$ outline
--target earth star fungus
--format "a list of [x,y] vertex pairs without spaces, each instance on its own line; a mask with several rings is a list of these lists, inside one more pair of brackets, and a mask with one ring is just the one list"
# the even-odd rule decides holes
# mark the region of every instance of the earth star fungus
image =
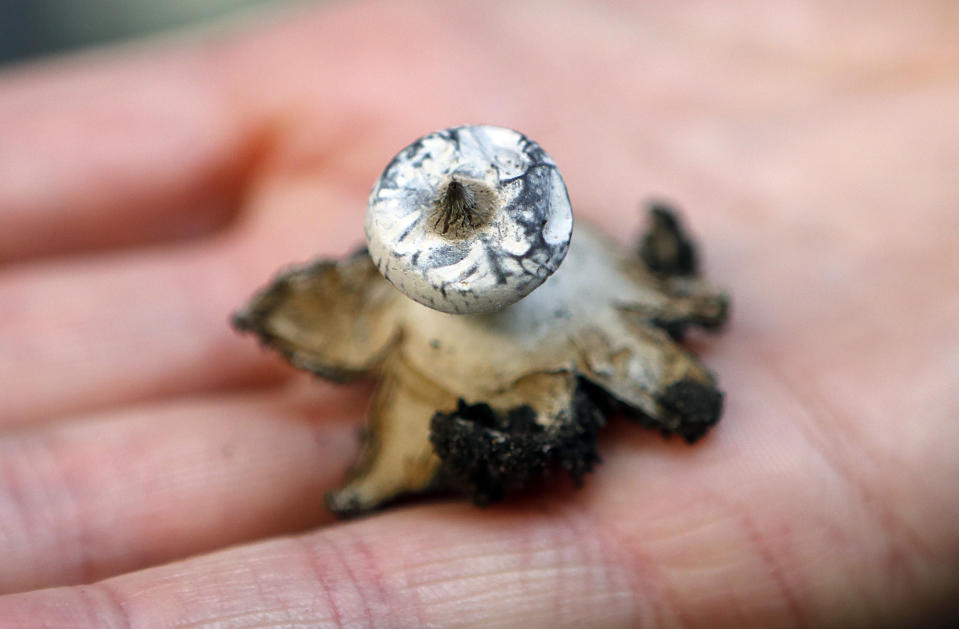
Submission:
[[371,190],[366,223],[368,248],[342,260],[322,260],[283,271],[234,316],[233,325],[280,353],[297,368],[337,381],[370,376],[377,379],[362,450],[345,483],[326,497],[330,509],[341,514],[365,513],[400,495],[441,488],[461,490],[478,504],[491,503],[559,466],[578,482],[597,463],[596,436],[611,409],[694,442],[720,418],[723,398],[711,373],[679,343],[690,325],[714,331],[728,318],[728,298],[700,278],[696,250],[673,211],[655,205],[636,251],[627,251],[589,226],[578,224],[575,236],[567,190],[554,162],[540,146],[516,131],[483,125],[448,129],[427,135],[399,152]]

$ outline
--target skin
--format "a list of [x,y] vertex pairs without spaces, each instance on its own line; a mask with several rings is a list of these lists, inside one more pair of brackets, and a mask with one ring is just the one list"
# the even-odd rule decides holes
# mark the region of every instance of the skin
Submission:
[[[913,626],[955,620],[959,566],[959,387],[959,247],[957,10],[954,2],[780,3],[738,3],[342,4],[313,8],[235,33],[115,49],[8,70],[0,80],[0,552],[1,627],[310,626],[741,627]],[[481,511],[460,500],[411,504],[356,521],[335,524],[320,502],[353,457],[369,389],[313,383],[229,331],[227,315],[281,265],[317,255],[341,256],[360,240],[366,193],[390,155],[423,132],[468,121],[514,126],[540,141],[562,167],[576,211],[625,240],[638,225],[637,201],[659,192],[680,202],[705,251],[705,272],[734,296],[733,320],[723,335],[691,341],[728,393],[724,420],[693,448],[616,420],[602,435],[603,464],[579,491],[565,485]]]

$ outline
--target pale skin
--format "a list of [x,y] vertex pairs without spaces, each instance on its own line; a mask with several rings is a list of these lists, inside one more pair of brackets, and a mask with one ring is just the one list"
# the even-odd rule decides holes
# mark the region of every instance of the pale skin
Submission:
[[[954,2],[831,4],[746,2],[607,7],[595,3],[335,4],[236,32],[111,50],[9,70],[0,79],[0,586],[0,626],[368,626],[679,627],[906,626],[954,618],[959,580],[959,246],[959,42]],[[230,331],[227,316],[279,267],[320,254],[339,257],[360,242],[366,193],[388,159],[415,136],[468,121],[515,126],[543,144],[563,170],[577,216],[595,221],[625,242],[638,225],[637,202],[657,193],[679,202],[705,253],[705,272],[733,295],[733,319],[724,334],[692,341],[729,395],[720,426],[693,447],[616,420],[602,435],[603,463],[578,491],[567,485],[481,510],[459,499],[407,504],[361,520],[336,524],[321,502],[353,457],[369,388],[316,383]]]

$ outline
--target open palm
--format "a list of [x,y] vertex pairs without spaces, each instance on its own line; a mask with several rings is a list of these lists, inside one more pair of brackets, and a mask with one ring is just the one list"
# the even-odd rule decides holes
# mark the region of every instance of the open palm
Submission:
[[[298,12],[255,31],[138,50],[122,49],[7,72],[0,86],[0,588],[0,626],[224,626],[882,626],[949,617],[959,581],[959,246],[957,14],[952,3],[872,3],[836,16],[802,2],[608,8],[592,3],[358,3]],[[365,194],[387,160],[408,141],[431,130],[471,121],[512,126],[540,141],[564,171],[575,211],[626,241],[639,224],[638,202],[653,195],[679,202],[705,250],[707,274],[732,294],[735,314],[726,334],[692,340],[727,392],[726,417],[693,448],[617,420],[602,434],[603,463],[579,491],[567,486],[481,510],[459,500],[413,504],[351,522],[334,523],[321,502],[352,459],[368,389],[311,382],[228,330],[227,316],[280,266],[319,255],[341,255],[361,242]]]

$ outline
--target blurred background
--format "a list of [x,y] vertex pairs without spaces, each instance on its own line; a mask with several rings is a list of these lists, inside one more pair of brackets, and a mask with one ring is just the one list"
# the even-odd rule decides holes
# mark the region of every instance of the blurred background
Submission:
[[0,0],[0,65],[106,42],[121,40],[179,27],[216,21],[246,9],[289,3],[282,0]]

